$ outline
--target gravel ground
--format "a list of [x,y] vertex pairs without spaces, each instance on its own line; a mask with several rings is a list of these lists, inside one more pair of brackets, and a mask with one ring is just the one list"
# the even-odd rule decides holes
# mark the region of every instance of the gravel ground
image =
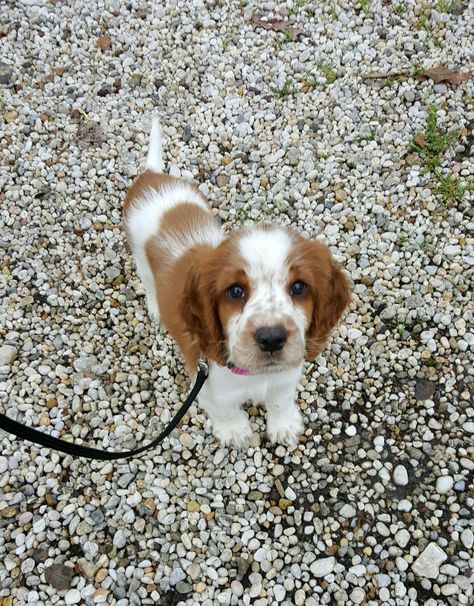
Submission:
[[[226,229],[265,219],[292,226],[327,241],[354,281],[353,305],[322,356],[308,366],[298,395],[307,428],[298,449],[273,448],[265,439],[263,410],[250,407],[255,433],[247,453],[223,448],[212,438],[208,418],[194,406],[179,429],[158,449],[140,459],[115,464],[78,460],[0,436],[0,604],[214,605],[325,604],[453,605],[473,603],[473,410],[470,394],[473,346],[471,285],[474,251],[471,239],[473,82],[439,82],[415,77],[441,63],[467,71],[472,64],[473,5],[466,2],[371,1],[305,2],[158,1],[18,0],[1,9],[2,174],[0,238],[1,263],[0,410],[51,433],[100,447],[129,448],[156,433],[187,390],[182,365],[170,339],[151,324],[120,224],[124,191],[143,164],[150,116],[155,109],[163,120],[167,161],[171,172],[198,179]],[[251,22],[253,12],[295,21],[278,33]],[[442,138],[437,170],[424,171]],[[435,129],[426,134],[429,106]],[[420,132],[418,151],[410,144]]]

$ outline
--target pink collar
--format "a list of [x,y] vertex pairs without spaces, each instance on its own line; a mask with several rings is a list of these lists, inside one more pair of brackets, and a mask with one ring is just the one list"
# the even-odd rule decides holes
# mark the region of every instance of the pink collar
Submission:
[[233,374],[244,376],[250,376],[253,374],[248,370],[239,368],[235,366],[230,366],[229,369]]

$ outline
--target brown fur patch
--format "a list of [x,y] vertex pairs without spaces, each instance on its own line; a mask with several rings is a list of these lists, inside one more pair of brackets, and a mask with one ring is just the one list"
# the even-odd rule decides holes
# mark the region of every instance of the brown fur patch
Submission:
[[123,210],[124,217],[126,217],[134,203],[146,193],[150,188],[159,191],[163,186],[170,185],[174,182],[176,178],[162,173],[156,173],[150,170],[147,170],[140,174],[128,190],[124,203]]
[[297,235],[290,258],[290,274],[294,280],[301,280],[309,286],[307,294],[302,297],[295,298],[295,303],[301,306],[308,320],[308,327],[306,333],[306,352],[309,359],[317,356],[323,348],[332,330],[339,320],[344,310],[350,304],[350,293],[349,282],[338,265],[334,261],[327,246],[319,242],[305,240]]

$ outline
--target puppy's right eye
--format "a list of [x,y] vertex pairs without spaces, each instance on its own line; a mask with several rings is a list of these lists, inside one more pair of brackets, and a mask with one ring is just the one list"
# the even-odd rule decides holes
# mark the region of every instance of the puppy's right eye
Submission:
[[245,292],[243,288],[239,285],[237,284],[233,284],[235,285],[230,286],[227,290],[228,295],[233,299],[240,299],[244,298],[245,294]]

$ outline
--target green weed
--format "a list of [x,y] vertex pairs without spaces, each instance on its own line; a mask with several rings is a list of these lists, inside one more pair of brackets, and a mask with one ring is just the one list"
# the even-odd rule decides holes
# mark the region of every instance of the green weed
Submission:
[[287,78],[284,83],[280,88],[272,86],[270,88],[276,98],[283,98],[283,97],[296,94],[298,90],[294,82],[291,78]]
[[426,171],[434,172],[439,167],[442,156],[451,145],[456,142],[459,136],[459,130],[454,130],[447,132],[442,132],[439,127],[437,121],[436,106],[430,104],[428,111],[426,130],[415,137],[411,144],[411,149],[419,154],[424,160]]

